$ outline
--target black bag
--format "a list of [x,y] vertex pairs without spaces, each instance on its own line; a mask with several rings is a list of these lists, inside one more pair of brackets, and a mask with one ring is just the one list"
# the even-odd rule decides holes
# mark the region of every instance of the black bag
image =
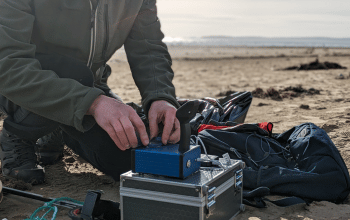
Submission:
[[350,191],[350,180],[348,170],[342,158],[337,149],[325,131],[311,123],[306,123],[295,127],[281,134],[269,138],[269,133],[259,127],[255,124],[245,124],[239,125],[223,130],[204,130],[200,132],[198,136],[203,142],[209,154],[220,155],[228,152],[233,159],[242,159],[246,164],[244,171],[244,188],[255,189],[262,187],[267,187],[271,193],[289,196],[294,196],[299,197],[305,200],[324,200],[339,203],[343,202],[347,197]]
[[[245,119],[253,98],[251,92],[237,92],[222,98],[218,99],[207,97],[201,99],[197,99],[201,104],[196,115],[190,122],[191,130],[191,134],[198,135],[198,129],[201,124],[207,124],[211,122],[225,122],[227,121],[239,123],[243,123]],[[126,104],[132,107],[137,113],[144,123],[147,129],[149,128],[149,123],[144,111],[142,107],[132,102],[126,103]],[[181,106],[191,100],[188,99],[179,99],[178,97],[177,101]],[[162,131],[162,125],[159,130]]]
[[[210,98],[208,97],[198,100],[201,104],[195,117],[190,121],[191,131],[192,135],[197,135],[198,128],[202,124],[207,124],[212,121],[219,122],[225,122],[227,121],[239,123],[244,123],[245,119],[253,98],[251,92],[237,92],[220,99]],[[188,99],[178,99],[179,104],[182,105],[189,101]]]

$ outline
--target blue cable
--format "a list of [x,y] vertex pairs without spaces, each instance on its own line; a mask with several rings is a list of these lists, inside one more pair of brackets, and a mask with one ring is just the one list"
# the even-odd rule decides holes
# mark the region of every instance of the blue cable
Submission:
[[[54,203],[61,201],[69,201],[73,202],[77,204],[83,205],[85,203],[66,197],[61,197],[63,198],[58,198],[53,200],[49,202],[44,204],[45,205],[41,207],[36,210],[35,211],[28,219],[23,219],[26,220],[49,220],[43,217],[47,216],[50,212],[53,212],[51,220],[55,220],[57,216],[58,210],[58,209],[55,205],[54,207]],[[36,216],[39,212],[44,210],[48,208],[48,212],[47,210],[42,217]]]

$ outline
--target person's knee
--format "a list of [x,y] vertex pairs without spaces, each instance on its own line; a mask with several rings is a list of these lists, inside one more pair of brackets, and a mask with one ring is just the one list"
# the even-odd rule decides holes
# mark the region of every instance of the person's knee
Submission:
[[80,61],[76,59],[60,55],[54,54],[36,54],[36,58],[40,63],[43,70],[51,70],[55,72],[60,78],[68,78],[73,79],[86,86],[93,87],[94,81],[93,74],[89,67],[87,67],[86,63]]
[[131,168],[131,150],[123,151],[119,150],[112,140],[109,138],[108,134],[104,131],[97,125],[88,131],[84,133],[78,131],[71,127],[62,125],[63,135],[64,140],[67,146],[71,149],[77,154],[96,168],[106,174],[110,176],[117,181],[118,181],[121,174],[130,170]]
[[106,155],[96,155],[96,160],[98,164],[98,169],[104,173],[112,177],[115,181],[119,181],[120,177],[120,175],[131,170],[131,154],[127,153],[124,153],[124,158],[117,158],[119,159],[114,158],[113,160],[103,157]]

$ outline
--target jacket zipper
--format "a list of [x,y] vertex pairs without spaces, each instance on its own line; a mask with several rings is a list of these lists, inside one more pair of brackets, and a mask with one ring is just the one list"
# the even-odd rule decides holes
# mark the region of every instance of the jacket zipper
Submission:
[[104,5],[105,15],[105,32],[106,36],[105,43],[103,49],[102,55],[103,57],[106,61],[107,63],[107,55],[106,57],[109,41],[109,21],[108,8],[108,4],[106,4]]
[[91,16],[91,37],[90,52],[88,61],[87,65],[90,69],[92,67],[93,61],[96,45],[96,29],[97,21],[96,23],[97,18],[97,14],[99,6],[99,1],[98,1],[96,9],[94,9],[92,4],[91,0],[90,0]]
[[[93,40],[92,41],[93,37],[93,26],[91,24],[91,19],[90,22],[90,27],[91,25],[90,30],[91,30],[90,33],[91,36],[89,37],[91,37],[90,46],[89,58],[88,59],[87,65],[89,68],[90,62],[90,60],[92,56]],[[93,14],[93,6],[91,0],[90,1],[91,15]]]

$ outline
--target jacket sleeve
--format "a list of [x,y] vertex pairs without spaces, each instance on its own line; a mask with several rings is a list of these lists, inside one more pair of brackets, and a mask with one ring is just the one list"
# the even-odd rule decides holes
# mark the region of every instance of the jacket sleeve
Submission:
[[16,104],[32,112],[63,124],[73,126],[80,131],[88,130],[94,123],[92,116],[85,116],[88,109],[97,96],[103,93],[100,89],[87,87],[71,79],[61,79],[52,71],[42,70],[39,61],[35,59],[36,46],[30,43],[35,17],[32,12],[31,4],[32,0],[0,0],[0,94],[4,96]]
[[175,89],[172,82],[174,75],[173,71],[171,67],[172,61],[166,45],[162,41],[164,36],[160,29],[160,23],[157,16],[156,0],[144,0],[141,9],[136,18],[131,31],[124,45],[131,71],[136,84],[139,89],[142,99],[142,106],[147,113],[152,102],[158,100],[166,100],[176,107],[180,107],[176,100]]

